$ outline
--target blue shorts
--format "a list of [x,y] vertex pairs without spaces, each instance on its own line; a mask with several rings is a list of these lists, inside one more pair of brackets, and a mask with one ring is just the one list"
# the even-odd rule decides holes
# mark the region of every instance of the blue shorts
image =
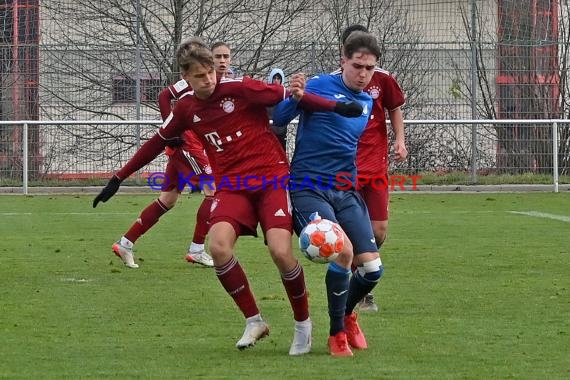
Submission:
[[336,222],[341,226],[353,245],[355,255],[367,252],[376,252],[377,248],[367,208],[364,202],[358,193],[353,190],[345,190],[329,189],[325,190],[308,188],[304,188],[300,190],[293,190],[290,193],[295,234],[299,235],[301,231],[309,222],[309,217],[313,212],[318,212],[321,217]]

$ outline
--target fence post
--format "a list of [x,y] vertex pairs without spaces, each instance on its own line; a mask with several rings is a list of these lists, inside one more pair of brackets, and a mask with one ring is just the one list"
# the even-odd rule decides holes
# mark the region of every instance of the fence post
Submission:
[[[136,100],[136,119],[141,121],[141,83],[142,75],[141,71],[142,63],[141,28],[141,5],[140,0],[136,0],[136,5],[136,56],[135,60],[136,82],[135,94]],[[136,145],[137,151],[141,146],[141,128],[140,124],[135,125]],[[141,171],[137,170],[135,174],[135,183],[140,186]]]
[[24,122],[23,126],[22,141],[23,149],[22,166],[23,174],[22,172],[23,178],[23,191],[24,195],[28,195],[28,124]]
[[555,120],[552,125],[553,147],[552,146],[553,152],[553,189],[555,193],[559,193],[559,179],[558,172],[559,174],[558,161],[558,124]]
[[[477,30],[476,26],[477,18],[476,1],[472,0],[471,3],[471,65],[471,114],[473,120],[477,119],[477,42],[477,35],[476,37]],[[471,159],[472,162],[471,166],[471,183],[477,183],[477,158],[477,126],[474,122],[471,127],[471,134],[472,144],[471,148],[472,152]]]

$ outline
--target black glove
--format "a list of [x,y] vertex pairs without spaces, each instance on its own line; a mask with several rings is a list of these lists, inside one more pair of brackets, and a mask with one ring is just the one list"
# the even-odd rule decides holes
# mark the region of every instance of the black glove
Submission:
[[174,137],[176,138],[166,140],[166,146],[172,148],[178,148],[184,145],[185,141],[182,137]]
[[347,117],[358,117],[362,115],[363,109],[362,105],[360,103],[352,101],[347,102],[337,102],[333,110],[336,113],[342,116]]
[[106,185],[96,197],[93,202],[93,208],[95,208],[99,202],[105,202],[111,198],[118,190],[121,184],[122,180],[115,176],[113,176]]

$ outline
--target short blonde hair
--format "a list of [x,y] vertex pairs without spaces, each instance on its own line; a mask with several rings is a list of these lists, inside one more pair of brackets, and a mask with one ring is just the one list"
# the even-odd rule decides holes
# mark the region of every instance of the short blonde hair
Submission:
[[193,37],[182,42],[179,46],[176,53],[177,61],[182,72],[188,72],[194,65],[199,64],[205,67],[214,67],[213,55],[211,51],[203,40],[198,37]]

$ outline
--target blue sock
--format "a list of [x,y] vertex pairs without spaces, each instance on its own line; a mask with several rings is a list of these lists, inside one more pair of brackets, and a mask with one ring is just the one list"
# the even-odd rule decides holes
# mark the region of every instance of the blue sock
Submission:
[[372,281],[363,276],[356,270],[350,280],[349,290],[347,300],[346,309],[345,311],[347,315],[352,313],[357,303],[365,296],[372,291],[372,290],[377,284],[379,280]]
[[328,267],[325,278],[325,282],[327,291],[329,318],[330,316],[330,328],[329,335],[331,336],[335,335],[339,332],[344,330],[344,321],[345,311],[349,290],[349,282],[350,270],[342,267],[332,262]]

